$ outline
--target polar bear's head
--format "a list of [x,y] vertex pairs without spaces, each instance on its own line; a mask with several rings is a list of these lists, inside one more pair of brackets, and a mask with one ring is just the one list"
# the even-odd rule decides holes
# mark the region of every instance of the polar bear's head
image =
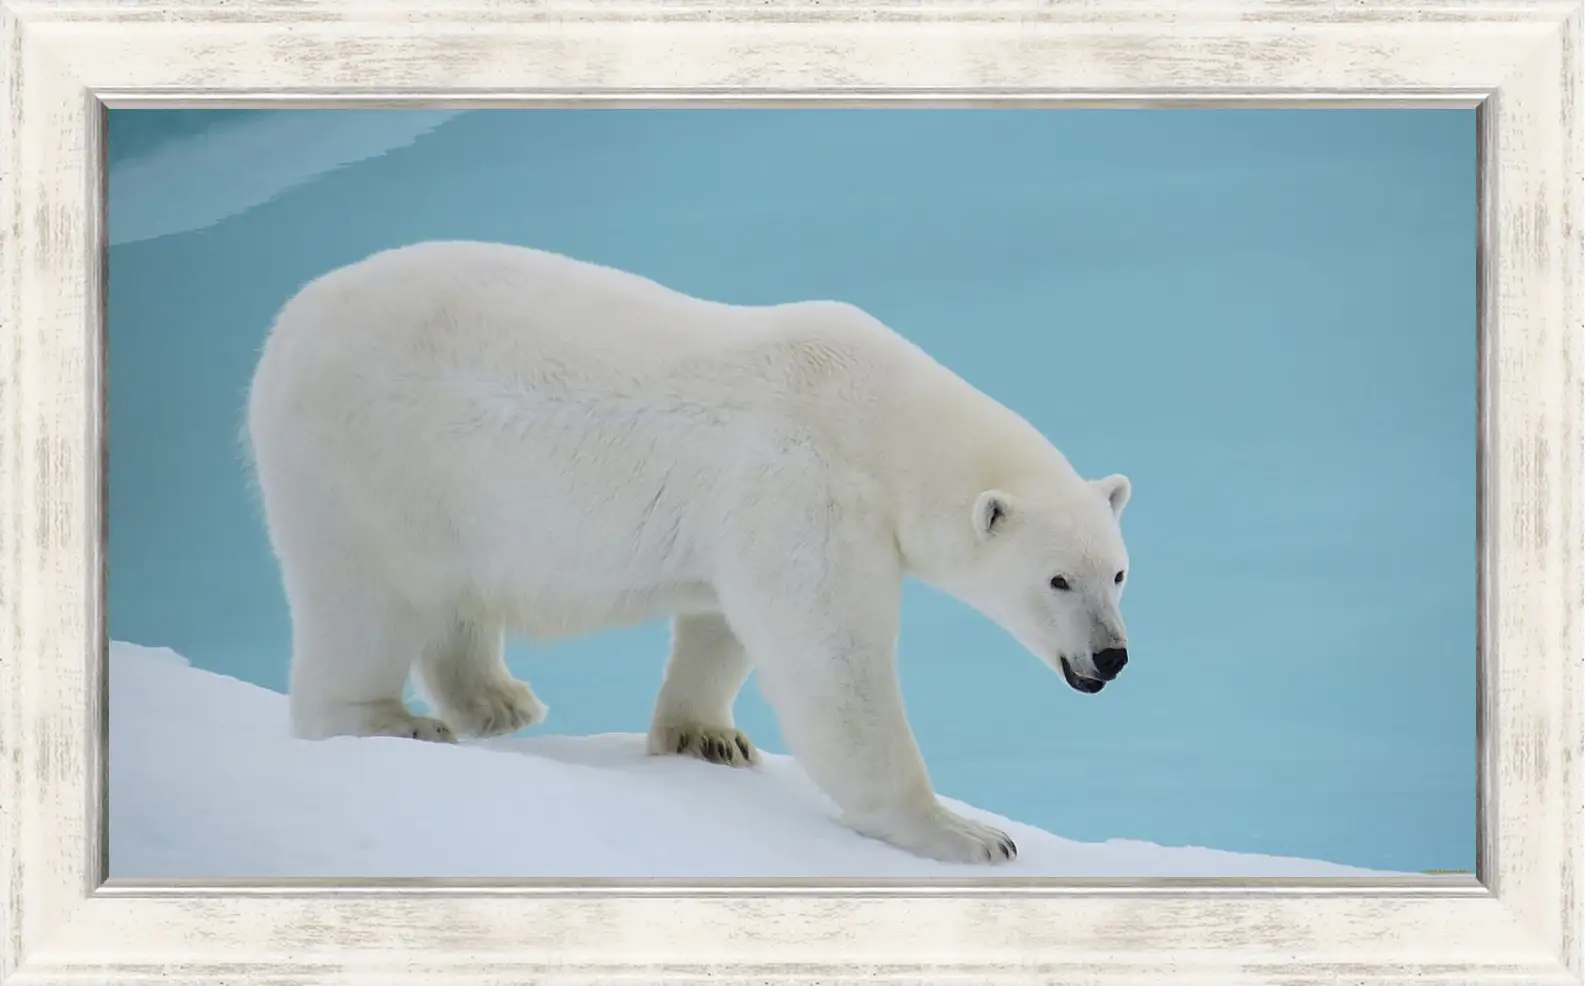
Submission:
[[1128,477],[1116,473],[1101,479],[1057,484],[1051,489],[987,490],[976,496],[969,519],[974,544],[965,567],[955,580],[954,593],[992,619],[1063,676],[1072,688],[1088,694],[1097,693],[1121,671],[1127,659],[1127,632],[1119,607],[1128,576],[1128,556],[1118,522],[1132,492]]

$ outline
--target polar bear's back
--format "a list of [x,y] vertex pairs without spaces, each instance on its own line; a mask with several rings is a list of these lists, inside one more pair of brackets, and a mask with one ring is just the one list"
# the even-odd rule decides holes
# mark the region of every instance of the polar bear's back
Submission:
[[271,362],[289,365],[300,387],[317,371],[345,384],[348,373],[370,380],[409,377],[518,381],[543,394],[580,389],[610,397],[683,389],[701,401],[733,406],[751,395],[795,397],[817,375],[837,368],[860,374],[872,369],[885,380],[901,358],[928,361],[916,348],[855,307],[834,302],[804,302],[759,306],[733,305],[690,296],[639,275],[538,250],[506,244],[441,241],[392,249],[330,272],[306,286],[281,310],[261,361],[261,375]]
[[352,349],[377,343],[384,352],[418,346],[424,360],[443,358],[456,368],[472,364],[523,373],[544,360],[574,361],[581,352],[599,355],[598,365],[629,364],[652,373],[670,359],[719,345],[723,331],[743,333],[748,310],[694,298],[638,275],[537,250],[505,244],[469,242],[429,242],[385,251],[328,273],[305,287],[284,309],[273,334],[280,340],[300,334],[302,345],[319,345],[326,357],[343,345]]

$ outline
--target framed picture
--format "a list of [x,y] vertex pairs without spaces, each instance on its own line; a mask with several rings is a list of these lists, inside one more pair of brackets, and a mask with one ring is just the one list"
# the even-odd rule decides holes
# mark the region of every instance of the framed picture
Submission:
[[991,983],[1582,983],[1581,961],[1581,164],[1580,3],[911,3],[273,2],[2,0],[5,141],[0,159],[0,606],[0,983],[986,982]]

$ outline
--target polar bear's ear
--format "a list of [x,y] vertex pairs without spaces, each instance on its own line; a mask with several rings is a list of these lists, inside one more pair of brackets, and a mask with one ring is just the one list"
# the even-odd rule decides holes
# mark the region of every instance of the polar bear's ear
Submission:
[[975,533],[981,539],[991,536],[1004,524],[1013,507],[1013,499],[1007,494],[998,490],[987,490],[977,497],[972,509],[972,522]]
[[1108,500],[1115,517],[1120,517],[1131,496],[1131,483],[1128,477],[1122,474],[1112,474],[1100,479],[1092,481],[1092,485]]

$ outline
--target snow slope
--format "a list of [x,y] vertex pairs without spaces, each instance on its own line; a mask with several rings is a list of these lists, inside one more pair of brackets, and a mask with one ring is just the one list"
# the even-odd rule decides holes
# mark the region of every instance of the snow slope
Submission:
[[116,642],[110,648],[110,875],[114,878],[239,877],[814,877],[837,878],[1005,876],[1368,876],[1382,873],[1315,861],[1124,841],[1079,843],[951,801],[959,810],[1002,826],[1018,843],[1021,856],[1009,866],[961,866],[925,861],[839,827],[832,807],[790,758],[768,754],[758,770],[736,770],[678,757],[647,758],[640,735],[538,736],[451,747],[385,738],[302,742],[288,737],[284,695],[194,668],[172,651]]

